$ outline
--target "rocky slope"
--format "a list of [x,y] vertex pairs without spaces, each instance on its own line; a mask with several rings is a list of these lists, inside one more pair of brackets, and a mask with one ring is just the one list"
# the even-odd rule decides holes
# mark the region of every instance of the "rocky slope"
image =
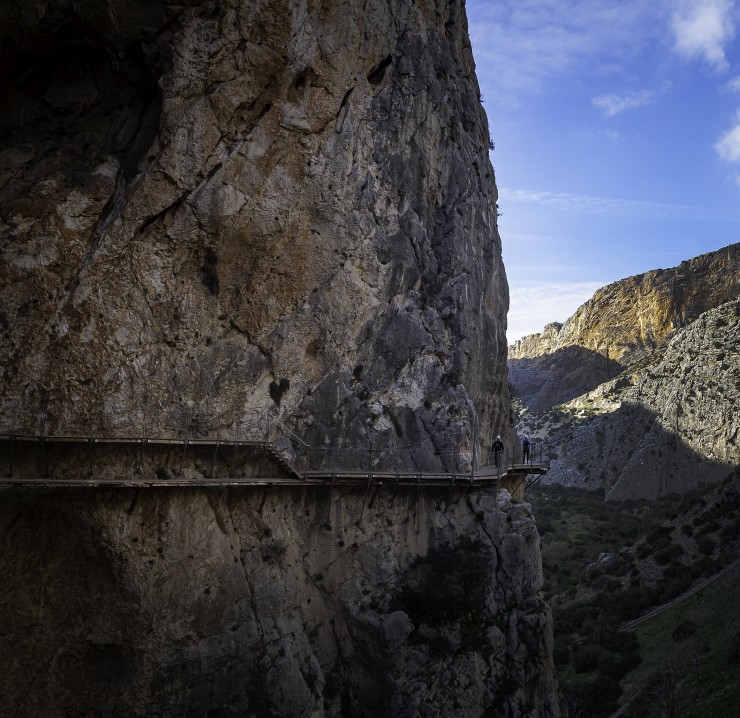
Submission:
[[488,153],[489,134],[478,90],[462,2],[429,0],[370,3],[119,0],[115,2],[36,0],[0,9],[4,101],[0,110],[0,273],[0,428],[13,431],[117,435],[263,435],[267,412],[275,412],[311,444],[386,447],[410,445],[432,449],[459,445],[470,462],[475,446],[508,427],[505,327],[508,293],[496,223],[496,190]]
[[524,411],[519,429],[547,442],[554,458],[547,480],[587,488],[606,487],[608,499],[650,498],[686,490],[723,479],[740,463],[740,425],[737,408],[740,403],[740,300],[734,300],[707,312],[675,335],[664,348],[641,360],[614,379],[557,408],[542,412]]
[[578,396],[613,378],[632,364],[648,357],[680,329],[687,326],[704,312],[740,296],[740,242],[712,253],[696,257],[668,270],[656,270],[615,282],[599,290],[564,324],[551,324],[540,334],[531,335],[516,342],[509,350],[509,380],[514,393],[528,406],[534,409],[546,409]]
[[540,593],[542,578],[538,534],[528,506],[485,494],[441,491],[439,495],[384,491],[367,507],[361,492],[334,492],[330,499],[328,489],[274,490],[265,498],[255,488],[217,492],[166,490],[4,494],[0,509],[2,597],[0,601],[0,691],[3,714],[19,716],[95,715],[118,716],[423,716],[560,716],[553,676],[550,615]]

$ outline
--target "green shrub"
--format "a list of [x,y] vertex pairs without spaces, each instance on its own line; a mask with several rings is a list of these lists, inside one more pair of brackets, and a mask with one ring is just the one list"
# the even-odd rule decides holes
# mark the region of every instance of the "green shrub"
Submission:
[[623,590],[606,594],[602,598],[601,610],[604,618],[622,621],[629,620],[637,617],[648,607],[656,603],[654,591],[644,586],[634,586]]
[[683,642],[696,633],[698,627],[696,623],[689,619],[685,619],[675,626],[671,634],[672,638],[675,642]]
[[705,522],[701,529],[699,533],[702,534],[714,533],[720,528],[720,524],[718,522],[714,517]]
[[599,613],[598,607],[591,605],[585,605],[575,608],[572,613],[572,624],[577,627],[581,627],[586,620],[596,618]]
[[673,575],[665,576],[656,583],[655,591],[659,604],[668,602],[682,593],[690,586],[693,580],[692,573],[688,571],[680,575]]
[[669,535],[662,534],[654,538],[650,543],[653,549],[657,552],[663,549],[668,548],[671,544],[671,539]]
[[706,556],[711,555],[714,551],[716,547],[716,543],[708,536],[704,534],[697,536],[696,541],[697,550]]
[[637,546],[636,550],[636,554],[639,559],[644,559],[654,553],[654,549],[649,543],[645,542]]
[[730,646],[728,657],[729,663],[740,663],[740,631],[736,632],[731,641]]
[[588,718],[601,718],[610,715],[616,711],[618,706],[617,702],[622,692],[618,681],[608,676],[600,676],[594,679],[579,677],[572,680],[563,682],[563,690],[569,709],[570,715],[590,716]]
[[607,575],[602,575],[592,582],[593,587],[601,591],[608,592],[617,590],[621,588],[621,582]]
[[580,673],[595,672],[608,653],[599,645],[595,644],[588,644],[583,646],[579,646],[573,649],[571,659],[571,664],[576,673]]
[[675,558],[684,554],[685,550],[680,544],[673,543],[668,546],[656,552],[654,558],[659,565],[667,565]]
[[566,640],[561,637],[557,637],[554,642],[553,652],[553,656],[555,664],[558,669],[562,669],[569,663],[570,657],[570,651]]

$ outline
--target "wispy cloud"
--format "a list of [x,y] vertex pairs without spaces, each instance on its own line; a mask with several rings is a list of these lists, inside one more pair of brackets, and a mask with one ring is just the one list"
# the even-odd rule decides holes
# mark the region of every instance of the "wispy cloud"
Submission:
[[672,28],[674,33],[675,47],[679,53],[689,58],[701,58],[718,70],[726,70],[729,66],[725,53],[725,48],[735,36],[735,26],[733,20],[734,2],[730,0],[681,0],[672,15]]
[[600,134],[606,137],[613,142],[619,141],[622,137],[622,133],[618,131],[614,130],[600,130]]
[[723,134],[719,141],[714,146],[716,152],[722,160],[733,163],[740,162],[740,112],[739,110],[736,125]]
[[[718,208],[656,203],[652,202],[544,191],[502,188],[499,193],[501,203],[524,203],[541,205],[572,213],[673,220],[694,220],[728,222],[740,222],[740,208]],[[731,161],[740,161],[740,124],[727,134],[733,133],[732,139],[725,141],[725,137],[715,146],[720,153],[719,145],[731,152],[737,151],[737,160]]]
[[511,343],[529,334],[541,332],[546,324],[556,321],[562,323],[573,314],[578,307],[590,298],[596,291],[608,282],[590,281],[573,283],[539,283],[527,286],[515,287],[510,288],[510,307],[508,318],[507,341]]
[[723,91],[733,93],[740,92],[740,76],[736,76],[728,81],[723,87]]
[[642,90],[625,93],[621,95],[611,94],[600,96],[593,99],[593,104],[602,111],[606,117],[610,117],[620,113],[626,110],[642,107],[650,103],[654,96],[652,92],[648,90]]
[[479,77],[489,76],[499,91],[516,95],[522,92],[538,92],[548,81],[586,64],[593,70],[619,66],[628,55],[636,56],[646,45],[665,17],[663,0],[649,4],[641,0],[601,0],[597,2],[583,2],[579,0],[499,0],[493,3],[488,0],[467,0],[467,12],[470,19],[470,31]]

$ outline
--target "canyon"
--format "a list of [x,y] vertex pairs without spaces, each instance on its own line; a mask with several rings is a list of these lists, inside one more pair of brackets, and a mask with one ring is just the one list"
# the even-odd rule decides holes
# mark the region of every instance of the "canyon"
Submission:
[[740,396],[740,336],[738,328],[740,281],[740,244],[691,259],[672,269],[649,272],[602,288],[562,326],[548,326],[542,334],[525,337],[512,348],[509,361],[511,389],[521,400],[520,432],[548,441],[553,460],[547,480],[581,488],[604,488],[609,499],[649,498],[677,494],[725,479],[740,463],[740,432],[736,409]]

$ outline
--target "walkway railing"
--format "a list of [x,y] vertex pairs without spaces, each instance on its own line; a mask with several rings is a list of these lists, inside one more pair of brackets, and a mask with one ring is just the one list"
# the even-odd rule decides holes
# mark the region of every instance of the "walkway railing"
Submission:
[[[240,438],[238,425],[231,437],[223,436],[219,425],[216,437],[205,438],[191,435],[189,430],[179,437],[132,436],[119,437],[0,433],[0,479],[14,477],[17,458],[24,457],[25,473],[31,472],[43,479],[88,481],[101,472],[117,470],[119,476],[153,474],[173,485],[176,478],[181,484],[184,469],[195,467],[201,479],[212,483],[246,479],[272,479],[282,483],[288,478],[310,483],[370,481],[454,483],[466,479],[470,482],[487,483],[514,475],[524,478],[544,473],[549,465],[544,445],[540,442],[532,443],[529,463],[523,462],[520,449],[507,448],[499,455],[484,452],[479,467],[472,463],[470,449],[464,451],[458,446],[440,448],[429,445],[416,446],[387,444],[382,446],[347,444],[338,440],[333,446],[317,447],[309,445],[282,423],[278,417],[270,414],[268,423],[263,424],[265,437],[275,435],[277,440]],[[95,455],[96,447],[105,453],[106,459]],[[284,476],[276,476],[276,465],[281,466]],[[109,453],[118,447],[115,462]]]

